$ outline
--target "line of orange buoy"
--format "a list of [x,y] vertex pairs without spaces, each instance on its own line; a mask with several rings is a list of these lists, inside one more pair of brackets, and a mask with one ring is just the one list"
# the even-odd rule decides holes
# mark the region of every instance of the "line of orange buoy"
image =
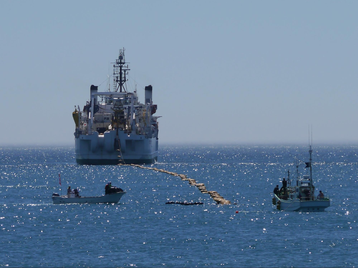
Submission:
[[183,174],[179,174],[174,172],[167,171],[167,170],[150,167],[144,166],[145,165],[129,164],[124,164],[120,163],[119,165],[121,165],[137,167],[144,169],[153,170],[155,171],[164,173],[181,178],[181,180],[188,181],[191,186],[196,186],[201,192],[205,194],[209,194],[214,201],[218,204],[230,204],[232,203],[228,200],[224,199],[220,194],[215,191],[208,191],[205,186],[204,183],[197,183],[195,179],[187,178],[187,176]]

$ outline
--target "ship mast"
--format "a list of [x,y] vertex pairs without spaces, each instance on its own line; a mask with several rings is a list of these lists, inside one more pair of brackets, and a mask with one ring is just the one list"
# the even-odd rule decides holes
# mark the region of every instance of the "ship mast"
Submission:
[[125,63],[124,49],[125,48],[121,49],[120,48],[118,60],[117,58],[116,61],[113,66],[113,88],[115,92],[122,92],[126,92],[125,85],[125,84],[127,80],[127,76],[128,72],[131,69],[128,69],[128,65],[125,66],[126,62]]

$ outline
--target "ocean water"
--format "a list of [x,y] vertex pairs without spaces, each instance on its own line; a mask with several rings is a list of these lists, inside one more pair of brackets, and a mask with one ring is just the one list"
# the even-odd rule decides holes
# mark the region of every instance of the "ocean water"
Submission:
[[[280,178],[287,177],[287,169],[295,176],[295,159],[308,161],[308,146],[238,146],[168,146],[160,146],[159,162],[151,166],[185,175],[205,185],[208,190],[217,192],[226,199],[231,201],[232,205],[217,205],[208,194],[203,194],[195,187],[175,176],[151,170],[125,166],[82,166],[75,164],[74,147],[0,147],[0,266],[25,267],[88,267],[251,267],[307,267],[358,266],[358,255],[353,253],[358,246],[358,215],[357,196],[358,146],[313,146],[313,172],[316,190],[321,190],[331,198],[331,206],[324,212],[305,213],[277,211],[272,204],[272,192],[275,185],[280,183]],[[127,192],[117,205],[97,204],[52,205],[52,192],[65,193],[67,186],[79,187],[82,196],[103,195],[105,184],[109,181]],[[165,203],[169,201],[201,201],[203,205],[187,206]],[[300,173],[306,172],[302,163]],[[61,176],[62,188],[59,184],[59,172]]]

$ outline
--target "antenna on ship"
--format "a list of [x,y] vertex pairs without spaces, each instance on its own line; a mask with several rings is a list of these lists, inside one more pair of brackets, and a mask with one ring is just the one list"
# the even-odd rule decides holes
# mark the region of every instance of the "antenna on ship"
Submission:
[[113,66],[113,83],[114,91],[117,92],[126,92],[125,85],[125,84],[127,80],[127,75],[129,70],[128,65],[126,67],[125,64],[126,64],[125,59],[125,55],[124,53],[125,49],[123,48],[124,49],[120,49],[118,58]]
[[309,149],[310,159],[309,161],[310,165],[309,163],[310,169],[310,175],[311,185],[312,183],[312,126],[310,126],[309,132],[310,134],[309,138],[310,138],[309,145]]
[[298,186],[299,178],[299,172],[298,167],[299,169],[299,162],[297,158],[296,160],[296,172],[297,176],[296,181],[296,186]]
[[108,82],[108,92],[110,92],[110,86],[111,88],[110,80],[110,76],[109,75],[107,76]]
[[[310,192],[313,198],[313,186],[312,169],[312,126],[310,126],[309,129],[309,150],[310,158],[308,163],[310,170]],[[307,162],[306,165],[307,167]]]

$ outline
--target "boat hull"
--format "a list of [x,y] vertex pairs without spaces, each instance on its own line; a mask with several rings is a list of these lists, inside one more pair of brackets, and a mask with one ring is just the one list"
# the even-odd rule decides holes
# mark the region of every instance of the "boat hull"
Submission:
[[137,134],[128,135],[124,133],[120,133],[119,137],[120,143],[120,150],[114,147],[114,143],[116,136],[115,131],[109,131],[100,136],[97,131],[92,134],[78,135],[75,139],[75,143],[76,163],[83,165],[115,165],[120,163],[133,164],[151,164],[157,161],[158,155],[158,139],[154,137],[152,138],[146,138],[142,135],[135,135]]
[[82,204],[86,203],[90,204],[105,203],[118,203],[119,201],[126,192],[117,192],[119,193],[115,193],[101,196],[87,197],[68,197],[67,195],[63,196],[54,195],[52,196],[53,204],[68,204],[73,203]]
[[321,212],[325,210],[326,208],[330,206],[330,201],[329,199],[325,199],[319,200],[320,199],[312,200],[308,200],[290,199],[286,200],[282,199],[275,195],[276,203],[276,205],[277,209],[287,211],[311,212]]

